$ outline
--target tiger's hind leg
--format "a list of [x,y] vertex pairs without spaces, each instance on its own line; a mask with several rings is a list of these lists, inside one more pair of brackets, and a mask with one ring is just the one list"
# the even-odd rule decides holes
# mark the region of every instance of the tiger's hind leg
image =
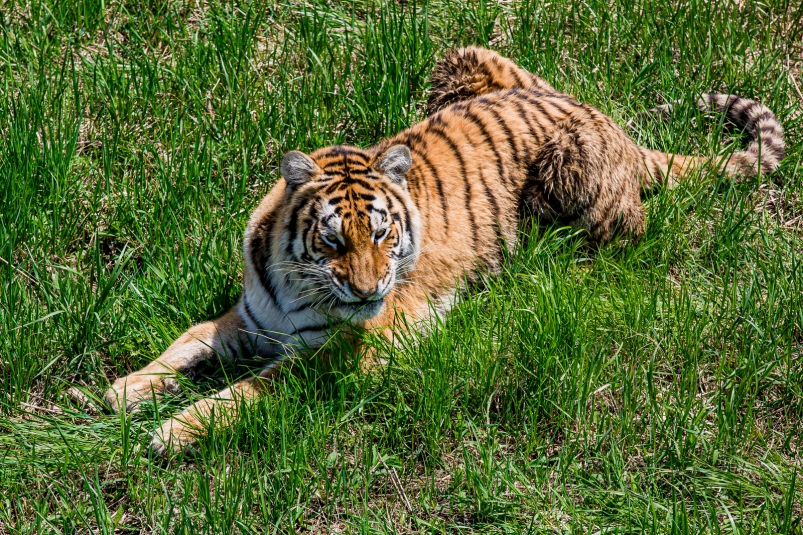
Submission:
[[558,93],[548,82],[520,67],[510,60],[493,51],[478,47],[467,47],[449,51],[437,64],[432,74],[432,86],[427,106],[428,116],[449,105],[496,91],[514,89],[521,89],[549,93]]
[[200,364],[216,355],[232,358],[236,356],[250,344],[244,332],[245,324],[235,308],[220,318],[193,326],[178,338],[162,355],[140,370],[116,380],[104,396],[107,402],[116,412],[122,408],[131,409],[144,400],[168,392],[176,392],[180,387],[175,378],[176,373],[184,374],[190,372]]
[[559,221],[587,230],[591,239],[598,243],[608,242],[617,233],[639,236],[644,232],[645,215],[640,196],[640,178],[643,167],[643,161],[637,147],[617,124],[605,115],[590,107],[584,107],[573,112],[558,124],[547,140],[539,149],[528,171],[529,178],[522,193],[524,205],[546,222]]

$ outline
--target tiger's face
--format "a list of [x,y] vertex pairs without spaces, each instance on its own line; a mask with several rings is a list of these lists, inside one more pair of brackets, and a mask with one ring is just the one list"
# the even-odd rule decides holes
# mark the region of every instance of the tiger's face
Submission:
[[386,297],[400,278],[414,267],[419,253],[420,222],[418,212],[407,190],[405,175],[412,165],[412,157],[407,146],[396,145],[376,158],[356,148],[338,146],[319,150],[309,156],[299,152],[289,152],[282,160],[281,171],[287,183],[287,198],[290,208],[286,213],[287,242],[286,249],[291,264],[297,268],[297,276],[289,278],[295,283],[300,302],[309,303],[320,312],[354,322],[364,321],[376,315],[382,309]]

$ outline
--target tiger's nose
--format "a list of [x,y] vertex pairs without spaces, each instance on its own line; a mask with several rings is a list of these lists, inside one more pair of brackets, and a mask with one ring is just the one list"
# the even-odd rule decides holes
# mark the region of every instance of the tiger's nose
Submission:
[[365,290],[357,287],[352,284],[351,289],[355,296],[361,299],[366,299],[376,294],[376,287],[372,288],[374,289]]

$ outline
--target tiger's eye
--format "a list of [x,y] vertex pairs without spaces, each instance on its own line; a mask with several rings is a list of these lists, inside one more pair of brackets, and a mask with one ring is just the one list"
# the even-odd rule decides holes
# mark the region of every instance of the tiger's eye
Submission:
[[321,236],[324,242],[332,247],[336,248],[341,245],[338,236],[335,234],[328,233],[330,234],[322,234]]

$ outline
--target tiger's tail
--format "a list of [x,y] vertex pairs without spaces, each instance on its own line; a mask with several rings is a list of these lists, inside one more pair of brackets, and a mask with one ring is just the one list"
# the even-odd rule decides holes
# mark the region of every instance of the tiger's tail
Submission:
[[[729,121],[749,134],[752,140],[745,150],[728,155],[714,158],[678,155],[639,147],[644,159],[648,174],[642,182],[643,189],[649,190],[656,186],[664,184],[673,186],[696,168],[713,164],[728,176],[743,176],[752,177],[762,173],[768,174],[775,170],[785,155],[782,126],[776,116],[765,106],[755,101],[734,95],[722,94],[704,94],[696,101],[699,110],[723,113]],[[670,103],[652,109],[644,113],[660,113],[668,116],[672,109],[678,103]],[[635,118],[627,124],[633,126]]]

